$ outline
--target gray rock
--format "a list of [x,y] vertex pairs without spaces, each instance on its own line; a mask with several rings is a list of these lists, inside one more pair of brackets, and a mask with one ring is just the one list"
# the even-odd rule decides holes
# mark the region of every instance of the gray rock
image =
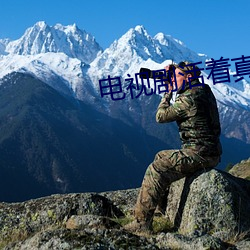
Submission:
[[80,230],[75,230],[59,229],[57,230],[48,230],[40,232],[22,242],[10,244],[3,249],[6,250],[25,250],[29,249],[36,250],[69,250],[73,249],[90,250],[102,250],[106,249],[115,250],[126,249],[131,250],[140,249],[155,250],[159,249],[155,244],[148,241],[145,237],[141,237],[119,230],[88,229]]
[[171,185],[168,197],[168,205],[166,210],[166,214],[172,223],[178,228],[180,233],[188,236],[209,234],[226,241],[238,234],[250,230],[250,219],[249,215],[250,207],[250,181],[249,181],[235,177],[227,173],[213,169],[213,170],[205,172],[199,172],[192,177],[180,180]]
[[237,242],[236,245],[237,250],[249,250],[250,248],[250,240],[248,237],[248,240],[245,240]]
[[249,159],[243,160],[239,163],[235,164],[229,171],[230,174],[235,176],[238,177],[243,178],[249,180],[250,180],[250,157]]
[[120,228],[120,225],[114,221],[107,217],[100,216],[94,215],[72,215],[66,223],[66,228],[69,229],[75,229],[94,228],[104,228],[108,229],[115,228]]
[[188,237],[180,234],[170,233],[165,234],[163,233],[158,236],[156,240],[159,247],[160,248],[168,247],[172,249],[194,250],[203,250],[207,249],[220,250],[227,249],[227,247],[225,243],[224,243],[219,239],[209,235],[204,235],[200,237]]
[[135,189],[121,190],[109,192],[104,192],[99,194],[102,195],[108,199],[112,201],[112,203],[116,206],[126,214],[132,214],[132,212],[134,209],[134,205],[135,205],[140,188],[137,188]]
[[83,194],[77,194],[55,195],[20,203],[0,203],[0,246],[12,241],[16,239],[21,240],[26,238],[35,233],[47,228],[56,228],[63,227],[68,219],[73,215],[80,215],[89,214],[113,218],[117,218],[123,216],[123,213],[106,198],[98,194],[87,193]]

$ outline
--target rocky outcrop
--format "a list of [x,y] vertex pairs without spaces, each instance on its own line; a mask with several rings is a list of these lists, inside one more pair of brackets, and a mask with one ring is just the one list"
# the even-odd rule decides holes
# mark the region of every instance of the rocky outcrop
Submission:
[[230,174],[235,176],[238,177],[243,178],[249,180],[250,180],[250,158],[249,158],[245,160],[243,160],[239,163],[233,166],[229,171]]
[[[122,226],[127,220],[131,219],[131,215],[139,189],[108,192],[97,194],[93,193],[56,195],[20,203],[0,203],[0,249],[123,249],[249,249],[250,245],[249,237],[250,223],[249,213],[250,209],[250,181],[235,177],[227,173],[215,170],[197,172],[194,176],[180,180],[172,184],[169,191],[165,217],[155,217],[154,226],[155,232],[151,235],[135,235],[124,230]],[[163,227],[159,230],[159,219],[167,219],[171,222],[172,227]]]
[[168,197],[167,215],[172,223],[177,227],[180,233],[188,236],[209,234],[220,238],[223,240],[228,240],[235,235],[248,231],[250,228],[250,219],[249,215],[250,207],[250,182],[246,180],[238,178],[224,172],[221,172],[217,170],[206,171],[197,172],[193,177],[180,180],[171,185]]

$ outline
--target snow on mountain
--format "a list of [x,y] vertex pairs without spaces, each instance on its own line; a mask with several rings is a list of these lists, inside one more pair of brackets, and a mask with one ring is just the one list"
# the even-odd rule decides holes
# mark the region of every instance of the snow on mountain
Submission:
[[0,73],[0,78],[14,71],[19,72],[25,72],[33,75],[59,91],[69,95],[73,95],[78,99],[83,99],[87,102],[91,100],[96,95],[90,80],[85,72],[88,67],[83,62],[76,58],[71,58],[63,53],[57,53],[49,52],[35,55],[14,55],[0,56],[0,68],[3,69]]
[[166,35],[162,33],[159,33],[154,36],[154,38],[161,46],[161,50],[164,58],[168,58],[175,62],[179,62],[184,60],[184,59],[191,62],[197,62],[201,61],[204,62],[204,60],[208,57],[204,54],[198,54],[195,52],[187,48],[185,44],[181,41],[170,36],[171,35]]
[[[128,78],[128,74],[133,78],[135,73],[139,73],[140,68],[143,67],[149,68],[153,70],[162,69],[173,61],[176,63],[185,60],[196,63],[197,62],[203,62],[199,65],[202,69],[206,67],[205,62],[208,58],[205,54],[198,54],[187,48],[184,43],[170,36],[159,33],[152,38],[147,32],[143,26],[137,26],[133,29],[131,29],[118,40],[111,44],[102,54],[98,55],[94,61],[90,65],[88,73],[97,91],[99,91],[99,79],[106,79],[108,76],[113,77],[121,76],[124,84],[124,79]],[[250,109],[250,84],[245,80],[235,83],[235,79],[232,75],[236,73],[231,71],[231,83],[219,83],[214,85],[211,79],[207,79],[208,75],[207,71],[203,71],[204,78],[204,82],[210,85],[213,90],[218,101],[226,105],[230,105],[235,108],[238,107]],[[151,87],[153,87],[153,81],[151,81]]]
[[76,24],[67,26],[62,26],[61,24],[57,24],[51,27],[42,21],[37,23],[32,27],[28,28],[20,39],[13,41],[9,42],[6,47],[6,52],[11,54],[26,55],[35,55],[40,53],[53,52],[62,52],[69,56],[69,57],[76,58],[86,63],[90,63],[96,56],[102,50],[98,43],[95,41],[94,37],[83,30],[79,29]]
[[[38,22],[32,27],[28,28],[20,39],[13,41],[6,39],[0,39],[0,64],[1,68],[0,77],[15,71],[27,72],[31,73],[60,91],[71,93],[78,99],[93,101],[97,98],[101,98],[99,92],[99,80],[103,78],[121,76],[124,84],[124,79],[128,78],[128,74],[133,77],[138,73],[141,67],[146,67],[153,70],[160,69],[173,61],[177,63],[184,60],[192,62],[197,62],[202,61],[201,67],[205,67],[205,61],[209,58],[203,54],[198,54],[187,48],[184,43],[170,36],[162,33],[158,33],[153,37],[149,35],[143,26],[137,26],[131,29],[120,38],[112,43],[110,47],[103,51],[93,37],[85,31],[79,29],[75,24],[66,26],[59,24],[52,26],[47,25],[45,22]],[[206,78],[208,73],[204,71],[204,79],[212,88],[218,101],[223,104],[238,108],[250,109],[250,84],[245,80],[236,83],[233,76],[234,72],[231,72],[231,83],[221,83],[214,85],[211,80]],[[104,102],[111,101],[107,98],[102,98]]]
[[127,74],[131,74],[138,73],[141,66],[150,65],[155,63],[163,65],[166,60],[172,60],[176,62],[185,59],[192,62],[204,60],[204,56],[201,57],[184,46],[183,43],[175,39],[170,36],[166,36],[161,33],[157,34],[154,38],[149,35],[143,26],[137,26],[132,28],[118,40],[114,41],[109,48],[108,48],[93,61],[88,72],[92,77],[94,83],[98,88],[98,80],[109,75],[114,76],[127,76]]
[[[248,110],[250,110],[250,83],[243,79],[242,81],[236,82],[235,81],[235,77],[232,76],[235,75],[235,72],[230,71],[230,82],[228,83],[221,83],[213,84],[213,81],[210,79],[206,79],[209,77],[208,76],[207,72],[203,71],[204,80],[211,88],[218,102],[227,106],[228,106],[232,107],[236,109],[240,109],[242,108]],[[221,112],[226,112],[227,110],[225,109]]]
[[138,25],[135,29],[131,29],[118,40],[114,41],[109,48],[108,48],[93,61],[89,70],[89,74],[96,78],[96,80],[103,76],[111,75],[115,76],[119,76],[125,74],[135,65],[137,66],[144,61],[148,59],[153,57],[155,61],[159,62],[163,59],[159,52],[160,48],[156,46],[153,39],[149,36],[144,28]]
[[0,55],[7,55],[6,51],[4,50],[6,50],[6,46],[9,42],[11,40],[7,39],[0,39]]
[[93,36],[84,31],[79,29],[75,24],[66,26],[58,24],[52,27],[43,22],[38,22],[32,27],[28,28],[20,39],[13,41],[6,39],[0,39],[0,65],[1,67],[0,78],[14,71],[30,73],[51,86],[60,91],[74,96],[79,99],[83,99],[88,102],[96,96],[95,91],[89,78],[85,73],[89,63],[103,50],[95,40]]

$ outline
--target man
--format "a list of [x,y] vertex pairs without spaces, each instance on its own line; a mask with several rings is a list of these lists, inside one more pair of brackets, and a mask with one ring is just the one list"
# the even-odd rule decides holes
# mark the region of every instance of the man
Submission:
[[[182,144],[181,150],[164,150],[156,154],[155,158],[146,171],[134,211],[135,220],[124,227],[130,231],[147,231],[152,230],[152,222],[154,213],[157,206],[161,201],[171,183],[188,175],[192,174],[199,169],[215,167],[219,162],[222,151],[219,138],[220,134],[220,126],[218,110],[215,98],[209,86],[199,82],[200,71],[197,66],[188,62],[181,62],[180,64],[167,66],[166,70],[174,69],[174,73],[171,78],[172,83],[163,97],[158,107],[156,115],[156,121],[160,123],[164,123],[176,121],[179,128],[179,133]],[[176,99],[172,106],[170,104],[173,91],[173,85],[177,85]]]

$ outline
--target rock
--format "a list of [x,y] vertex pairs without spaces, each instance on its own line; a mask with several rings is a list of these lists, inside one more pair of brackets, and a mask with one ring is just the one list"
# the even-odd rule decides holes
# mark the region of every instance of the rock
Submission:
[[[166,231],[148,235],[136,235],[125,231],[119,223],[124,219],[124,215],[131,215],[140,189],[122,190],[102,193],[98,194],[94,193],[55,195],[19,203],[0,203],[0,249],[9,250],[30,249],[34,250],[49,249],[53,250],[64,249],[158,249],[166,250],[171,249],[249,249],[249,238],[250,220],[249,216],[250,206],[250,181],[235,177],[227,173],[215,169],[208,171],[200,171],[191,177],[179,180],[171,185],[168,197],[166,215],[175,226],[175,233]],[[154,223],[165,225],[166,218],[156,216]]]
[[179,233],[189,236],[194,235],[200,236],[206,234],[212,235],[226,241],[239,233],[249,231],[250,229],[250,219],[249,215],[250,207],[250,181],[238,178],[235,177],[227,173],[213,169],[213,170],[205,172],[202,171],[189,178],[179,180],[171,185],[168,197],[168,205],[166,210],[166,214],[170,220],[178,229]]
[[238,177],[243,178],[249,180],[250,180],[250,158],[246,160],[243,160],[239,163],[233,166],[229,171],[230,174],[235,176]]
[[236,245],[237,250],[249,250],[250,248],[250,240],[248,239],[249,240],[245,240],[237,242]]
[[10,242],[16,239],[23,240],[37,232],[47,228],[54,228],[63,227],[68,219],[73,215],[84,215],[88,214],[113,218],[118,218],[124,215],[122,211],[112,204],[112,202],[106,198],[98,194],[87,193],[83,194],[54,195],[47,197],[19,203],[0,203],[0,245]]
[[92,215],[74,215],[70,217],[70,218],[66,223],[66,228],[69,229],[83,229],[88,227],[89,228],[108,228],[106,229],[113,228],[120,228],[120,225],[109,218],[107,217]]
[[219,250],[228,249],[228,245],[220,240],[220,239],[209,235],[205,235],[198,237],[189,237],[179,234],[173,233],[169,233],[165,234],[163,233],[158,236],[156,240],[158,245],[161,249],[165,247],[166,248],[167,247],[172,249],[193,250],[201,250],[208,249]]
[[3,249],[6,250],[25,250],[29,249],[36,250],[67,250],[76,249],[87,250],[108,249],[112,250],[125,249],[132,250],[136,249],[149,250],[155,250],[159,249],[155,244],[150,242],[144,237],[140,237],[126,232],[121,230],[111,230],[95,229],[89,230],[88,228],[81,230],[70,230],[64,229],[50,230],[42,231],[29,238],[22,242],[10,244]]
[[140,189],[138,188],[135,189],[123,190],[114,191],[110,192],[104,192],[99,194],[102,195],[108,199],[112,201],[112,203],[116,206],[126,214],[132,214],[133,209],[137,199],[138,194]]

